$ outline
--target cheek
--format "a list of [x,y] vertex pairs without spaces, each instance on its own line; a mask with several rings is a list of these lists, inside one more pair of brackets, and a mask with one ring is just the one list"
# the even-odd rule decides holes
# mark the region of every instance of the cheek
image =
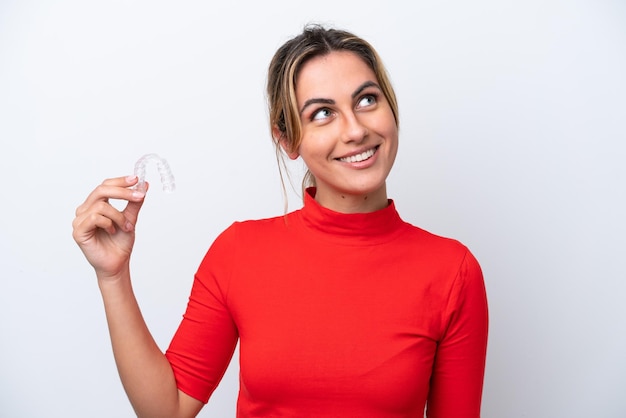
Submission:
[[399,140],[399,134],[398,129],[394,122],[394,123],[386,128],[384,132],[381,132],[386,138],[387,145],[389,152],[390,161],[394,161],[398,150]]
[[330,132],[320,129],[313,133],[309,132],[304,134],[299,148],[300,154],[304,158],[308,157],[319,158],[324,156],[330,153],[332,149],[332,141]]
[[380,118],[379,125],[381,128],[379,132],[389,141],[397,145],[398,139],[398,129],[393,118],[389,119],[390,118]]
[[397,148],[399,139],[399,134],[398,129],[394,124],[392,129],[390,131],[390,138],[394,138],[392,140],[394,143],[396,148]]

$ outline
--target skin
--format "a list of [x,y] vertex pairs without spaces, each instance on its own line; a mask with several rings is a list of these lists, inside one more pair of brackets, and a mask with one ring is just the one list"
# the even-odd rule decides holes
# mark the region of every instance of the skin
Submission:
[[[129,266],[130,257],[135,238],[134,226],[146,194],[130,189],[138,182],[135,176],[108,179],[97,187],[77,209],[73,225],[73,237],[96,272],[99,287],[102,295],[115,359],[122,382],[133,407],[138,417],[195,417],[203,406],[201,402],[190,397],[177,389],[171,366],[153,339],[142,316],[132,288]],[[129,201],[124,210],[119,211],[109,204],[109,198]]]
[[[398,129],[391,108],[377,82],[375,74],[362,59],[352,52],[336,51],[326,55],[313,58],[301,68],[296,85],[296,96],[302,124],[302,139],[298,150],[287,155],[293,159],[301,157],[316,179],[317,188],[316,199],[322,206],[342,213],[371,212],[387,206],[386,179],[393,165],[398,150]],[[361,154],[368,151],[376,151],[364,161],[354,162],[346,161],[345,158]]]
[[[318,187],[316,198],[322,205],[338,212],[368,212],[380,209],[388,205],[385,182],[394,161],[398,144],[398,132],[391,108],[377,85],[375,75],[360,58],[350,52],[334,52],[324,56],[315,58],[303,66],[298,79],[296,93],[301,115],[303,134],[302,141],[297,151],[289,154],[290,158],[302,158],[316,178]],[[139,417],[195,417],[204,405],[177,389],[171,366],[151,335],[142,316],[132,288],[129,264],[135,237],[134,228],[146,194],[132,189],[137,182],[135,175],[108,179],[98,186],[77,209],[73,225],[73,237],[94,269],[103,299],[114,355],[121,379],[132,406]],[[346,162],[339,159],[360,154],[369,150],[375,150],[374,154],[362,162]],[[124,200],[128,202],[125,208],[119,211],[109,203],[110,199]]]

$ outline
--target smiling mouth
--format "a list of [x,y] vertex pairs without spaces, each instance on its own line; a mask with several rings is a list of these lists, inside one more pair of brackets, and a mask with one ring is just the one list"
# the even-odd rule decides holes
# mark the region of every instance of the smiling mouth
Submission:
[[338,158],[339,161],[350,163],[361,162],[366,160],[372,157],[378,149],[379,145],[375,147],[359,154],[346,157],[342,158]]

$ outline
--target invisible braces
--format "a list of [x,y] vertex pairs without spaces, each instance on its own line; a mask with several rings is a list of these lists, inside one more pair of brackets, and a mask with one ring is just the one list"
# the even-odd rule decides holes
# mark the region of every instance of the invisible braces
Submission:
[[138,182],[136,186],[136,190],[146,191],[145,179],[146,173],[146,165],[153,160],[156,163],[158,171],[160,175],[162,185],[165,192],[170,193],[175,190],[175,186],[174,177],[167,161],[156,154],[146,154],[139,159],[135,164],[134,173],[138,178]]

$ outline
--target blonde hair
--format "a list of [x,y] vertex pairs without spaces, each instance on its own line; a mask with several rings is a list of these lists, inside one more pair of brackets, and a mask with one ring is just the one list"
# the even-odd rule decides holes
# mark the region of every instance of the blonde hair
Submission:
[[[348,51],[356,54],[371,68],[375,75],[378,83],[392,110],[397,125],[399,125],[397,99],[383,63],[376,51],[368,42],[349,32],[336,29],[327,29],[319,25],[307,25],[302,33],[284,43],[276,52],[269,65],[267,84],[267,95],[269,111],[269,122],[273,140],[275,144],[281,179],[284,188],[284,180],[281,167],[285,167],[281,143],[288,153],[297,151],[301,142],[301,123],[296,98],[296,81],[300,70],[306,62],[315,57],[326,55],[334,51]],[[315,186],[315,178],[308,169],[302,183],[303,192],[306,187]]]

